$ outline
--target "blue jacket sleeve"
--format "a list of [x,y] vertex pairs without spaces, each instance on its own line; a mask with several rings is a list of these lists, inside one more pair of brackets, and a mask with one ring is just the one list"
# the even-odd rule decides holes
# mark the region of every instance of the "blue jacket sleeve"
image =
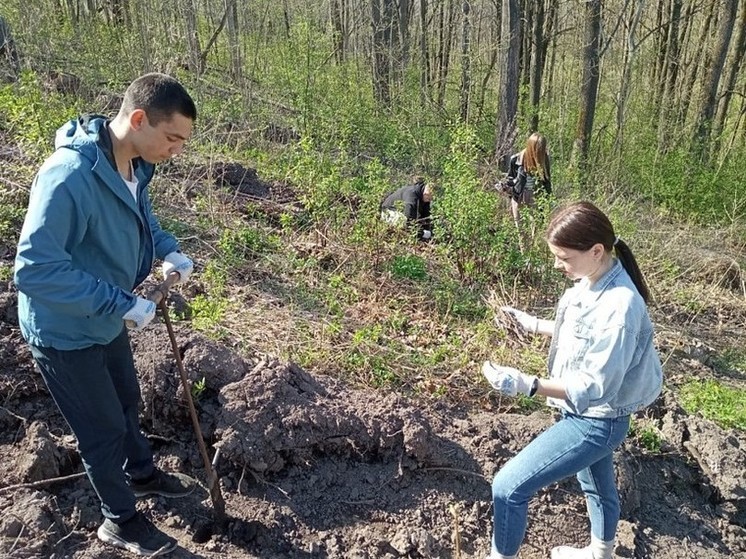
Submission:
[[114,314],[123,315],[132,307],[135,301],[134,295],[83,270],[74,268],[72,264],[73,247],[78,246],[86,236],[89,216],[85,207],[71,192],[70,185],[87,180],[77,170],[61,165],[48,169],[38,176],[31,190],[29,207],[19,239],[14,279],[18,290],[57,312],[74,316]]

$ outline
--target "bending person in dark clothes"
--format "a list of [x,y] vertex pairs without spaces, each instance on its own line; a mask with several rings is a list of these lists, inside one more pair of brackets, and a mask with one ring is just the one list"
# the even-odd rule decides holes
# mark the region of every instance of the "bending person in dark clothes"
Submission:
[[411,183],[387,195],[381,205],[381,219],[388,224],[398,227],[415,224],[419,226],[421,239],[428,240],[432,237],[432,223],[430,215],[430,207],[433,196],[433,190],[431,185],[426,183],[424,178],[420,176],[414,176]]

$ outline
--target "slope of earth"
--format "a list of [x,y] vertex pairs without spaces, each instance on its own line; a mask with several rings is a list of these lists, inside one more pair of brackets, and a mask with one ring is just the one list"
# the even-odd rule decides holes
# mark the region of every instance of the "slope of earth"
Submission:
[[[138,506],[181,544],[174,558],[272,559],[479,558],[487,556],[491,526],[490,481],[495,471],[555,419],[547,409],[530,415],[511,413],[512,404],[492,395],[468,406],[444,399],[408,398],[390,391],[353,388],[329,376],[315,374],[266,354],[266,347],[239,353],[176,323],[176,339],[196,396],[201,428],[216,464],[229,521],[221,530],[215,526],[210,495],[204,488],[174,502],[159,497],[140,500]],[[645,417],[663,434],[660,452],[647,452],[629,438],[615,458],[623,508],[615,556],[640,559],[711,559],[746,555],[746,435],[686,414],[668,389]],[[15,287],[6,279],[0,285],[0,558],[111,559],[130,556],[101,544],[95,536],[101,519],[96,496],[82,471],[74,440],[36,371],[17,327]],[[143,395],[142,424],[161,467],[186,472],[205,484],[206,476],[165,329],[158,323],[132,335]],[[690,313],[670,302],[658,310],[659,346],[665,356],[666,383],[673,388],[691,378],[708,379],[725,373],[714,366],[714,344],[729,336],[731,348],[738,344],[746,321],[742,312],[724,305],[722,314]],[[574,480],[566,480],[539,493],[531,502],[527,537],[520,558],[547,559],[552,545],[584,545],[589,530],[584,501]],[[197,169],[182,181],[186,186],[210,173],[246,195],[293,203],[294,195],[280,184],[266,184],[240,166],[222,166],[217,170]],[[23,155],[0,135],[0,159],[24,165]],[[0,240],[0,266],[10,270],[15,244],[5,237]],[[274,338],[279,327],[269,314],[259,318],[267,327],[257,335]],[[731,277],[712,265],[689,273],[717,273],[716,280]]]
[[[138,506],[181,543],[173,557],[237,558],[483,558],[488,552],[491,522],[490,479],[499,466],[554,420],[548,411],[525,415],[506,413],[496,399],[477,410],[437,401],[417,401],[381,391],[352,389],[341,382],[259,354],[247,359],[177,323],[176,334],[189,379],[205,382],[197,401],[201,427],[212,453],[218,452],[217,468],[229,518],[226,528],[215,529],[210,496],[204,488],[181,500],[142,499]],[[744,433],[726,432],[710,422],[686,415],[667,392],[649,413],[666,435],[661,453],[645,453],[628,440],[615,458],[624,507],[615,556],[669,559],[737,557],[746,553],[746,452]],[[15,317],[16,295],[10,284],[0,291],[0,511],[0,556],[12,558],[42,557],[89,559],[128,556],[98,543],[95,532],[100,520],[96,497],[81,470],[74,441],[36,372],[19,335]],[[152,442],[159,465],[206,479],[164,325],[155,324],[132,335],[143,393],[143,427]],[[588,531],[584,500],[572,478],[539,493],[531,503],[527,539],[520,555],[524,559],[546,558],[554,544],[584,544]]]

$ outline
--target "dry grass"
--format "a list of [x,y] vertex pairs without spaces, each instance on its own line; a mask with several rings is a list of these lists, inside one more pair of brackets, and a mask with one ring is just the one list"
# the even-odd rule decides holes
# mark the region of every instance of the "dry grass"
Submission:
[[[493,285],[464,285],[438,245],[417,245],[404,238],[388,238],[383,231],[374,231],[363,245],[352,244],[332,229],[280,227],[279,214],[299,209],[291,200],[274,208],[204,181],[184,182],[182,172],[163,178],[155,195],[160,214],[185,225],[184,246],[197,261],[196,292],[227,299],[227,308],[216,329],[225,343],[248,355],[267,354],[295,361],[315,372],[340,377],[357,386],[383,387],[431,398],[441,398],[488,407],[512,407],[517,402],[497,399],[479,373],[480,362],[489,357],[540,375],[545,370],[546,340],[524,334],[511,317],[498,310],[506,303],[549,319],[562,283],[548,286],[543,278],[534,288],[524,282],[525,274]],[[656,299],[651,311],[657,327],[661,356],[670,372],[669,381],[675,384],[687,359],[701,358],[702,374],[723,371],[731,366],[716,357],[728,354],[736,364],[743,353],[742,334],[746,325],[746,295],[743,288],[744,241],[734,230],[720,231],[687,230],[651,217],[626,239],[637,255]],[[248,227],[276,240],[271,250],[250,255],[241,265],[230,268],[222,292],[200,275],[208,264],[222,259],[218,241],[226,228]],[[425,262],[425,278],[397,277],[392,271],[392,262],[402,255]],[[744,377],[732,369],[728,380],[743,387]]]

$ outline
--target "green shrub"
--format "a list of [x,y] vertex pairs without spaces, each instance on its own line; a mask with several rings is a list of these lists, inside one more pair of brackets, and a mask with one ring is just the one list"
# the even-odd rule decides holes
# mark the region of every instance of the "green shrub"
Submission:
[[17,82],[0,87],[0,127],[9,131],[19,143],[39,157],[49,154],[53,149],[53,142],[55,131],[68,120],[72,118],[79,112],[75,107],[75,101],[53,92],[48,92],[43,89],[39,76],[30,71],[24,71]]
[[518,240],[514,226],[506,213],[498,211],[500,200],[494,190],[484,188],[477,173],[477,162],[479,155],[477,135],[472,127],[460,126],[453,129],[451,151],[444,163],[443,174],[443,187],[434,204],[434,213],[436,221],[436,238],[446,246],[461,278],[481,279],[494,276],[502,271],[510,273],[516,260]]
[[241,226],[236,229],[228,228],[224,230],[217,244],[222,259],[229,267],[239,267],[245,262],[259,255],[272,250],[278,245],[277,239],[267,235],[262,231],[251,227]]
[[212,337],[220,338],[224,336],[225,332],[221,324],[229,305],[228,299],[220,297],[212,297],[204,295],[197,295],[190,301],[190,309],[194,328],[210,334]]
[[15,245],[17,241],[26,211],[27,201],[27,193],[20,190],[16,190],[12,191],[11,190],[0,190],[0,239]]

